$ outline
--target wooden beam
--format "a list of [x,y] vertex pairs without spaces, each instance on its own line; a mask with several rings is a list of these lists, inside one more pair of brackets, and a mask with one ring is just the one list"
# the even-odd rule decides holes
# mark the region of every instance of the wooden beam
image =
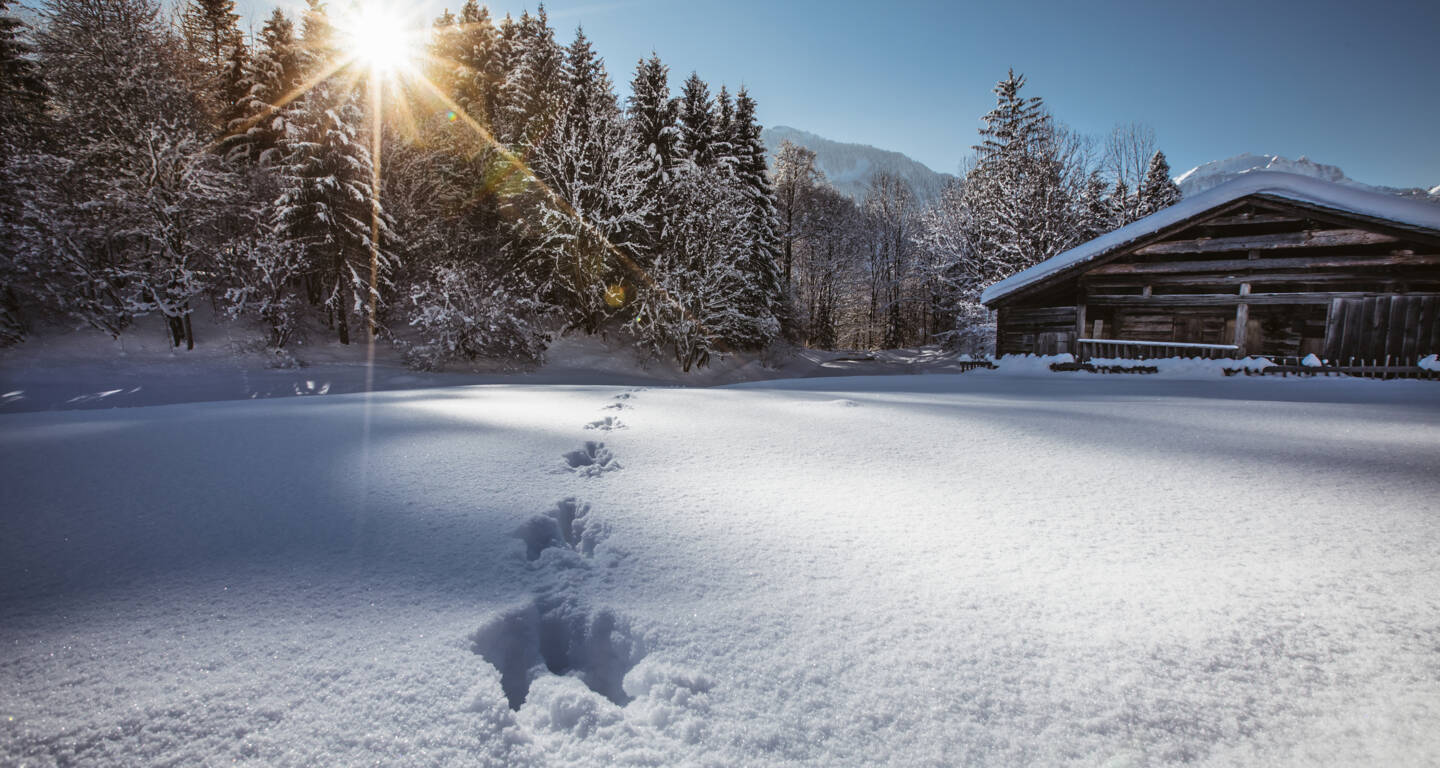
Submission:
[[1360,223],[1376,231],[1393,235],[1403,240],[1412,240],[1440,246],[1440,232],[1432,228],[1416,228],[1348,211],[1337,211],[1293,200],[1271,197],[1262,193],[1245,199],[1256,208],[1279,214],[1299,216],[1319,222],[1327,222],[1338,228],[1351,228]]
[[1372,257],[1356,256],[1327,257],[1321,256],[1256,259],[1236,259],[1181,262],[1133,263],[1112,263],[1093,268],[1087,273],[1092,276],[1131,274],[1172,274],[1206,272],[1228,272],[1279,269],[1312,269],[1319,268],[1440,266],[1440,254],[1386,254]]
[[1135,250],[1136,255],[1152,255],[1210,253],[1249,250],[1264,250],[1321,247],[1336,247],[1393,243],[1400,242],[1398,238],[1390,235],[1358,229],[1338,229],[1334,230],[1311,230],[1300,232],[1234,237],[1203,238],[1155,243]]
[[[1228,307],[1242,303],[1242,296],[1235,294],[1180,294],[1143,296],[1139,295],[1116,295],[1092,294],[1087,297],[1088,304],[1095,306],[1149,307],[1162,308],[1185,307]],[[1364,292],[1298,292],[1294,293],[1249,293],[1243,297],[1243,302],[1253,305],[1276,305],[1327,304],[1336,299],[1362,299],[1376,294]]]
[[1242,283],[1239,288],[1239,301],[1236,307],[1235,338],[1233,343],[1237,348],[1237,356],[1245,357],[1247,353],[1248,311],[1249,306],[1245,299],[1250,293],[1250,283]]
[[[1235,285],[1245,282],[1256,284],[1271,283],[1326,283],[1363,281],[1368,282],[1395,283],[1397,293],[1401,292],[1398,277],[1387,273],[1371,274],[1352,272],[1334,273],[1282,272],[1282,273],[1170,275],[1119,275],[1093,279],[1087,284],[1092,288],[1142,288],[1146,285],[1158,286]],[[1430,281],[1440,287],[1440,274],[1435,274]]]
[[1227,216],[1221,216],[1197,222],[1197,226],[1215,227],[1254,224],[1300,224],[1305,220],[1288,215],[1272,214],[1258,214],[1242,214]]

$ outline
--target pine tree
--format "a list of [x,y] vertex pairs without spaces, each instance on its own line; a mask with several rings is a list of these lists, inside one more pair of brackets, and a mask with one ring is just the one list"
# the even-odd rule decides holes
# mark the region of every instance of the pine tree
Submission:
[[746,303],[749,280],[742,267],[750,242],[745,231],[734,224],[745,219],[749,206],[735,186],[724,183],[716,170],[686,163],[674,170],[669,183],[668,228],[665,247],[652,255],[652,263],[631,304],[630,328],[650,352],[670,356],[686,371],[706,365],[715,353],[739,346],[754,346],[756,333],[754,318],[741,307]]
[[1179,202],[1182,196],[1180,190],[1171,178],[1169,165],[1162,151],[1156,151],[1149,163],[1147,173],[1138,191],[1138,216],[1143,218]]
[[717,135],[714,105],[707,84],[693,71],[683,85],[678,104],[677,113],[679,133],[677,147],[678,156],[700,167],[708,167],[714,164]]
[[[280,144],[285,158],[281,173],[283,187],[276,205],[276,224],[283,237],[305,250],[310,259],[312,275],[322,292],[327,315],[335,322],[341,344],[350,343],[349,317],[352,312],[377,323],[370,306],[378,303],[380,287],[371,281],[372,267],[381,279],[391,269],[391,222],[374,194],[371,155],[363,128],[364,115],[357,102],[358,96],[342,72],[316,82],[292,109],[294,126]],[[317,0],[311,0],[304,27],[303,48],[309,72],[326,72],[337,54],[329,21]]]
[[630,134],[641,163],[639,171],[643,187],[641,197],[644,206],[649,212],[642,226],[628,239],[643,246],[642,259],[662,249],[665,229],[666,192],[676,163],[676,146],[678,131],[675,125],[676,109],[670,98],[667,68],[653,51],[651,56],[638,62],[632,84],[628,107]]
[[1108,186],[1100,170],[1096,169],[1088,176],[1079,205],[1081,231],[1078,238],[1083,241],[1088,241],[1114,229],[1114,211],[1108,195]]
[[495,109],[499,89],[504,80],[500,51],[500,33],[492,21],[488,9],[472,0],[466,0],[458,17],[448,12],[436,21],[436,35],[432,49],[435,71],[431,78],[441,90],[464,109],[470,117],[491,130],[495,122]]
[[983,117],[982,143],[975,147],[978,162],[966,177],[965,204],[972,214],[971,250],[974,263],[975,290],[1048,258],[1076,241],[1073,200],[1066,188],[1056,131],[1039,98],[1019,95],[1026,79],[1011,72],[996,85],[997,106]]
[[1107,204],[1110,214],[1110,228],[1114,229],[1125,225],[1135,220],[1132,214],[1136,207],[1133,197],[1124,181],[1118,181],[1107,197]]
[[219,145],[227,156],[246,164],[268,166],[280,161],[279,143],[286,134],[289,118],[287,110],[296,97],[305,77],[304,55],[300,42],[296,39],[293,23],[277,8],[263,25],[260,36],[261,46],[251,59],[244,78],[237,88],[247,91],[234,111],[241,117],[233,118],[228,125],[229,134]]
[[499,139],[527,156],[547,138],[564,111],[566,90],[565,51],[556,41],[542,3],[535,15],[523,13],[515,29],[508,53],[510,60],[500,89],[496,117],[495,133]]
[[234,0],[188,0],[181,15],[180,26],[187,50],[198,66],[199,88],[203,94],[201,102],[211,119],[217,119],[226,107],[224,92],[227,72],[236,48],[245,45],[238,24],[239,16],[235,11]]
[[[221,76],[218,91],[218,122],[222,132],[221,145],[228,134],[229,126],[239,121],[243,121],[246,116],[249,93],[252,86],[249,74],[250,61],[247,49],[243,44],[236,44],[231,49]],[[221,152],[225,151],[222,145]]]
[[307,6],[303,14],[299,50],[301,80],[316,79],[332,74],[331,69],[336,63],[340,54],[334,27],[329,17],[323,0],[306,0]]
[[640,160],[624,126],[610,79],[581,30],[566,54],[570,82],[567,109],[556,131],[555,140],[544,144],[538,157],[545,172],[546,189],[539,206],[541,222],[538,252],[548,267],[544,280],[550,299],[564,311],[572,324],[589,332],[597,331],[602,321],[618,309],[638,279],[635,245],[626,238],[644,223],[647,212],[641,193]]
[[747,346],[761,347],[773,340],[782,327],[788,327],[791,315],[779,268],[780,248],[780,230],[774,189],[769,179],[766,149],[762,139],[762,128],[756,120],[756,103],[742,86],[736,96],[732,138],[736,160],[734,178],[745,204],[745,229],[749,239],[741,269],[747,277],[747,287],[739,309],[752,320]]
[[714,128],[713,151],[715,162],[728,168],[733,168],[738,159],[737,152],[736,132],[739,128],[735,121],[735,108],[734,101],[726,86],[722,85],[714,100]]

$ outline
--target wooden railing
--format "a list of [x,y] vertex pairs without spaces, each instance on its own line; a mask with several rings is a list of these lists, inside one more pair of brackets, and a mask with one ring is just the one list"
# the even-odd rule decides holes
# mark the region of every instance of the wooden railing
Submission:
[[1233,345],[1140,341],[1108,339],[1093,339],[1081,338],[1076,341],[1077,361],[1084,362],[1093,358],[1150,359],[1178,357],[1214,359],[1238,357],[1239,348]]

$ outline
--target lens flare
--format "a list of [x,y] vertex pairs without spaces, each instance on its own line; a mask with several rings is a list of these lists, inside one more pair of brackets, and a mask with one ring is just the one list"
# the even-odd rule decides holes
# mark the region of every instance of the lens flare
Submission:
[[605,289],[604,300],[607,305],[612,308],[617,308],[621,306],[625,303],[626,293],[624,285],[612,284]]

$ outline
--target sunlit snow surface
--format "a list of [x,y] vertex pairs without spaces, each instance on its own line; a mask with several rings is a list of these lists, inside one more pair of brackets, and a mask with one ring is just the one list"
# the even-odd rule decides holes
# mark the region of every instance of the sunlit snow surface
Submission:
[[1440,751],[1440,387],[1436,383],[999,374],[981,373],[778,381],[715,389],[508,385],[0,416],[0,764],[11,765],[1116,765],[1433,765]]

